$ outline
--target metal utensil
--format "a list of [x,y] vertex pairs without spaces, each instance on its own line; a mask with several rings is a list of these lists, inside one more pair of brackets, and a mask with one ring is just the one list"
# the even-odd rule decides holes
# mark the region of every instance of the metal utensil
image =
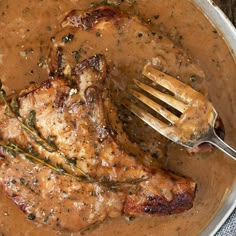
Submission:
[[[174,142],[189,148],[194,148],[202,143],[208,142],[215,146],[231,157],[236,161],[236,151],[228,145],[220,138],[217,135],[214,129],[216,120],[218,115],[216,111],[212,105],[204,96],[187,85],[181,82],[175,78],[156,69],[151,65],[148,64],[144,67],[143,74],[145,76],[154,83],[172,93],[172,94],[163,92],[154,87],[141,82],[135,79],[134,81],[137,87],[143,91],[141,92],[136,89],[129,89],[129,93],[134,97],[151,108],[161,116],[165,120],[156,117],[130,100],[126,101],[125,104],[128,108],[132,112],[149,125],[161,134]],[[167,106],[160,105],[158,101],[164,102]],[[178,111],[178,112],[173,112],[173,110],[165,107],[171,107]],[[181,114],[178,116],[177,114],[179,111]],[[156,101],[152,100],[154,99],[159,99]],[[144,95],[144,90],[147,95]]]

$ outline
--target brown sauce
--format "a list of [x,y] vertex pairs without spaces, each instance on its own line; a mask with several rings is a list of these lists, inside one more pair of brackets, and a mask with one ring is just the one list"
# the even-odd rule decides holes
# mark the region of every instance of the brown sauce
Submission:
[[[194,60],[198,63],[205,73],[205,80],[200,76],[197,82],[191,80],[191,85],[209,96],[214,106],[219,113],[224,123],[226,131],[226,141],[233,146],[236,142],[236,138],[234,134],[236,130],[235,120],[236,108],[234,104],[236,99],[235,91],[236,87],[235,79],[236,69],[235,63],[224,41],[208,21],[190,1],[143,0],[133,5],[127,0],[120,7],[131,13],[141,15],[145,20],[152,19],[152,29],[170,37],[179,47],[183,47]],[[87,235],[146,235],[181,235],[185,234],[196,235],[203,230],[220,207],[229,193],[235,180],[235,169],[236,165],[233,161],[217,150],[210,154],[200,154],[190,157],[185,150],[174,144],[170,144],[161,155],[162,161],[166,167],[176,172],[193,178],[198,185],[194,206],[190,211],[177,215],[161,217],[139,217],[132,221],[128,221],[124,217],[114,220],[108,220],[83,233]],[[66,14],[73,9],[87,9],[92,1],[83,0],[59,1],[35,1],[25,0],[19,1],[7,0],[0,3],[0,22],[1,26],[0,55],[0,61],[1,79],[8,93],[22,88],[32,81],[41,81],[47,79],[47,71],[44,66],[49,51],[50,39],[60,28],[60,22]],[[27,220],[24,214],[0,191],[0,234],[7,236],[16,235],[81,235],[78,233],[53,232],[45,227],[38,226]],[[151,133],[149,127],[142,130],[143,136],[138,138],[139,127],[139,120],[136,125],[128,128],[131,138],[145,146],[154,153],[160,149],[163,150],[167,143],[165,139],[158,137],[159,142],[148,144],[146,137]],[[129,127],[129,120],[125,126]]]

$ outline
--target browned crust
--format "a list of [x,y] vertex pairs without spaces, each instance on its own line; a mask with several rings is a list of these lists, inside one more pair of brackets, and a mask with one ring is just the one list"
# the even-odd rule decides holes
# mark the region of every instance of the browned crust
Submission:
[[96,8],[89,9],[89,10],[83,13],[79,12],[75,10],[71,11],[65,18],[62,23],[62,27],[70,26],[88,30],[88,29],[92,29],[94,26],[103,21],[113,21],[114,23],[123,15],[118,9],[111,6],[100,6]]
[[125,204],[124,208],[124,212],[127,214],[135,215],[139,214],[144,215],[142,214],[153,215],[167,215],[171,214],[180,213],[189,209],[192,208],[193,204],[193,198],[192,193],[184,192],[185,193],[180,193],[175,195],[174,199],[172,201],[168,201],[166,200],[162,197],[158,196],[148,196],[144,203],[137,205],[137,203],[136,199],[131,196],[129,196]]
[[26,212],[27,204],[22,196],[18,195],[15,195],[11,197],[16,205],[25,213]]
[[56,75],[63,75],[63,65],[62,67],[63,61],[63,49],[61,47],[57,47],[56,52],[54,57],[51,57],[52,60],[50,64],[51,64],[52,68],[50,70],[49,76],[54,77]]
[[100,78],[103,79],[107,78],[106,77],[106,65],[105,56],[101,54],[97,54],[93,56],[75,65],[75,66],[71,71],[71,75],[73,75],[75,76],[80,74],[84,69],[91,68],[100,74]]
[[57,109],[59,109],[63,110],[63,108],[65,104],[66,99],[68,98],[69,94],[63,91],[58,90],[56,96],[54,103],[54,107]]
[[4,181],[6,182],[1,183],[0,186],[6,194],[6,195],[9,199],[13,200],[13,201],[20,209],[21,210],[25,213],[26,211],[27,204],[22,196],[14,194],[12,195],[7,191],[7,187],[6,187],[8,184],[8,182]]
[[[104,55],[100,54],[95,54],[95,55],[89,58],[88,58],[77,64],[75,66],[71,71],[71,75],[75,76],[79,75],[84,72],[83,71],[87,69],[91,69],[95,71],[98,75],[96,78],[97,81],[99,81],[99,84],[103,82],[106,77],[106,72],[107,74],[106,67],[106,63]],[[28,94],[31,95],[36,91],[39,89],[47,89],[51,87],[52,86],[52,82],[53,80],[57,80],[58,78],[62,80],[67,81],[66,83],[68,84],[73,81],[68,80],[65,78],[63,73],[58,73],[58,70],[55,70],[51,78],[45,81],[44,81],[40,84],[34,84],[31,88],[27,88],[21,91],[19,95],[19,99],[26,97]],[[63,94],[58,94],[58,99],[64,97],[62,101],[57,101],[55,105],[57,106],[55,107],[60,107],[65,99],[66,99],[67,94],[61,93]],[[60,67],[59,65],[58,68]]]

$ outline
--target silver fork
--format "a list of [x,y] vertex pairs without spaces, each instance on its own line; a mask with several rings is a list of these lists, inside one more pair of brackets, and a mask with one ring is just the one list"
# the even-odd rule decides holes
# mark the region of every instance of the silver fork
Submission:
[[[173,93],[171,95],[160,91],[152,86],[150,86],[135,79],[134,81],[137,87],[147,93],[146,95],[136,89],[129,89],[129,93],[138,100],[145,104],[164,118],[164,121],[154,116],[144,109],[139,106],[129,99],[124,102],[124,104],[128,109],[161,134],[174,142],[189,148],[194,148],[202,143],[208,142],[215,146],[231,157],[236,161],[236,151],[228,145],[221,139],[217,135],[214,128],[218,114],[212,105],[204,96],[187,85],[172,77],[156,69],[151,65],[144,66],[143,75],[154,83]],[[172,107],[182,114],[179,116],[165,107],[159,104],[158,101],[153,101],[154,97]]]

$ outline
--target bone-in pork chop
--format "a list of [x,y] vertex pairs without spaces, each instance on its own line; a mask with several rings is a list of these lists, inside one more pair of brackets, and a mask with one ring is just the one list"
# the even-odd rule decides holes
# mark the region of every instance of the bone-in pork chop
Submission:
[[[116,218],[123,214],[132,215],[162,215],[182,212],[192,207],[195,189],[195,184],[191,179],[178,176],[170,172],[165,171],[160,168],[148,168],[142,162],[146,154],[139,150],[131,155],[120,143],[125,143],[119,140],[123,131],[119,121],[115,120],[116,126],[110,121],[111,117],[117,117],[116,111],[110,100],[106,77],[106,64],[103,55],[96,55],[79,63],[71,69],[77,73],[72,79],[61,77],[55,77],[40,84],[35,84],[24,90],[15,98],[8,99],[1,88],[0,93],[0,184],[7,194],[20,208],[27,215],[28,219],[55,229],[73,231],[78,231],[107,218]],[[128,138],[126,144],[129,145]]]
[[[106,5],[102,5],[85,11],[73,10],[66,16],[62,23],[62,30],[52,37],[52,45],[49,60],[49,69],[51,75],[57,75],[70,76],[76,73],[72,69],[76,63],[83,61],[84,59],[97,53],[105,54],[108,65],[108,73],[111,95],[118,108],[121,121],[128,125],[124,127],[132,142],[138,142],[143,150],[148,150],[155,157],[159,157],[159,161],[165,159],[165,151],[167,140],[160,135],[134,116],[120,105],[120,100],[126,93],[126,87],[132,84],[133,79],[142,79],[142,69],[148,62],[160,70],[178,78],[188,84],[191,78],[197,78],[199,88],[203,88],[202,83],[204,80],[204,73],[198,65],[187,55],[183,49],[179,48],[164,35],[152,28],[151,22],[146,22],[140,19],[136,16],[129,15],[123,12],[118,8]],[[187,150],[191,153],[214,150],[210,144],[204,144],[195,149]],[[223,127],[221,124],[219,130],[223,131]],[[142,137],[149,137],[148,141]],[[131,119],[126,118],[131,117]]]

